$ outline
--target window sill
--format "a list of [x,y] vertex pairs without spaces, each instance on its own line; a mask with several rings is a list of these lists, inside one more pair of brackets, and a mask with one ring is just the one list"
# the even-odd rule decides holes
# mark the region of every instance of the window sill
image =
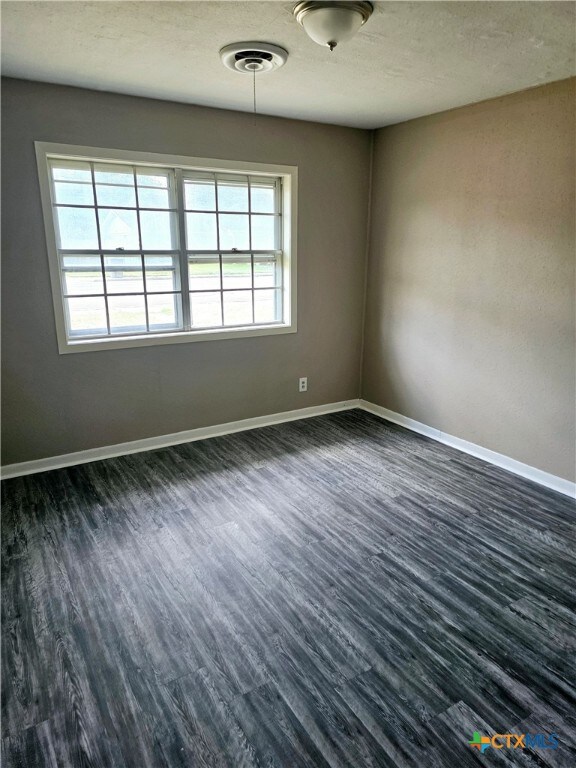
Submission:
[[236,327],[228,330],[221,328],[208,330],[164,333],[145,335],[73,340],[68,340],[59,345],[59,354],[77,353],[106,350],[153,346],[160,345],[222,340],[297,333],[296,323],[275,325]]

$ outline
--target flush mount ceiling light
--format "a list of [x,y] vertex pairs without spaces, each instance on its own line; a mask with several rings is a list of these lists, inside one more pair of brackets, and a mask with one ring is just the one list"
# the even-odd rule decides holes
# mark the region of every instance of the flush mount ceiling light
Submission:
[[284,65],[288,57],[287,50],[272,44],[251,41],[231,44],[221,49],[219,53],[222,61],[225,66],[234,71],[245,74],[251,74],[269,72],[279,68]]
[[373,5],[369,2],[341,2],[305,1],[297,4],[293,9],[293,14],[311,39],[322,46],[327,46],[332,51],[336,45],[353,37],[373,12]]

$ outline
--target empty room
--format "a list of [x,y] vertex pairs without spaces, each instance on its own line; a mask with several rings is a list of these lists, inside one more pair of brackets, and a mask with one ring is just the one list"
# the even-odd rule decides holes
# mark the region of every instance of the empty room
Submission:
[[447,1],[341,2],[114,0],[6,0],[0,3],[2,34],[2,542],[2,765],[6,768],[469,768],[484,766],[575,768],[576,758],[576,2]]

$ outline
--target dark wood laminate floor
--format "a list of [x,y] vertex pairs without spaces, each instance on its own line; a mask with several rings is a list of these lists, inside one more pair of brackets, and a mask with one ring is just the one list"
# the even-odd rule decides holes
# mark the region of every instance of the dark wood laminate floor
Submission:
[[[142,767],[221,766],[464,768],[468,766],[576,766],[574,501],[360,411],[351,411],[3,482],[2,718],[4,766]],[[489,749],[482,755],[467,744],[474,732],[558,733],[559,749]]]

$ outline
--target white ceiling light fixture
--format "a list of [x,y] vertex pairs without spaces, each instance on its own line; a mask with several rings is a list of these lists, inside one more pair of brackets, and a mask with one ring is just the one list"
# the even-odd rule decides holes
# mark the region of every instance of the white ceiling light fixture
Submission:
[[352,38],[370,17],[373,11],[373,6],[371,2],[321,1],[323,0],[299,2],[293,9],[293,14],[311,39],[320,45],[328,47],[331,51],[340,43]]

